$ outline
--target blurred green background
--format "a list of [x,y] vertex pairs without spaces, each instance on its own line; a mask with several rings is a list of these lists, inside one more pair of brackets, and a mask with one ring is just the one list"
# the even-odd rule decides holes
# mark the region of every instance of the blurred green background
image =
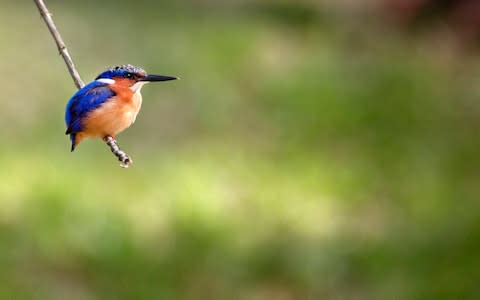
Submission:
[[84,81],[89,81],[108,66],[131,63],[154,73],[181,76],[181,81],[145,86],[143,108],[134,126],[119,136],[119,144],[136,161],[130,169],[124,170],[100,140],[86,140],[71,154],[65,133],[64,108],[75,88],[33,1],[0,1],[0,69],[3,73],[0,118],[0,299],[250,299],[255,300],[334,299],[479,299],[478,280],[480,273],[480,132],[480,58],[472,40],[459,39],[441,14],[426,26],[391,20],[397,6],[385,6],[379,1],[148,1],[46,1]]

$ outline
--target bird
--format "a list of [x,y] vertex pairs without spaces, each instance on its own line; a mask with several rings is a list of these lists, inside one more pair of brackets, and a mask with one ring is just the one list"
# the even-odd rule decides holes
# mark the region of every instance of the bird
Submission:
[[103,138],[108,144],[109,138],[115,141],[116,136],[134,123],[142,105],[142,100],[141,89],[146,83],[167,81],[179,79],[177,77],[171,76],[147,74],[145,70],[139,67],[128,64],[108,68],[97,76],[94,80],[79,90],[71,97],[66,106],[65,117],[65,121],[67,129],[65,134],[69,135],[71,143],[71,151],[73,152],[82,140],[86,138]]

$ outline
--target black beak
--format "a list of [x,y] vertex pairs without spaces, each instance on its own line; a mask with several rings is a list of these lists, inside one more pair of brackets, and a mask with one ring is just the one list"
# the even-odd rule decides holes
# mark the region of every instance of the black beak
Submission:
[[151,74],[153,75],[148,75],[140,79],[139,81],[155,82],[164,81],[177,80],[178,78],[176,77],[159,75],[155,75]]

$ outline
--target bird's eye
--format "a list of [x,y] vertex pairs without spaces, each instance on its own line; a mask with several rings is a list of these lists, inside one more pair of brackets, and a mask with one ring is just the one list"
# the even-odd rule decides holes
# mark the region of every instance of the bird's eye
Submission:
[[133,74],[131,73],[127,73],[123,76],[126,78],[130,78],[129,79],[133,78]]

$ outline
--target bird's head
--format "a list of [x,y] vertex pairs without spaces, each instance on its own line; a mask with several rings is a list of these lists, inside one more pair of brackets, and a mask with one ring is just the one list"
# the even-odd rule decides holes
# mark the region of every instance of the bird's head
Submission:
[[143,85],[149,82],[156,82],[174,80],[179,79],[176,77],[160,75],[147,74],[146,71],[139,67],[134,66],[127,64],[129,65],[124,65],[112,67],[106,70],[97,76],[96,80],[104,83],[120,85],[128,87],[135,92],[140,90]]

